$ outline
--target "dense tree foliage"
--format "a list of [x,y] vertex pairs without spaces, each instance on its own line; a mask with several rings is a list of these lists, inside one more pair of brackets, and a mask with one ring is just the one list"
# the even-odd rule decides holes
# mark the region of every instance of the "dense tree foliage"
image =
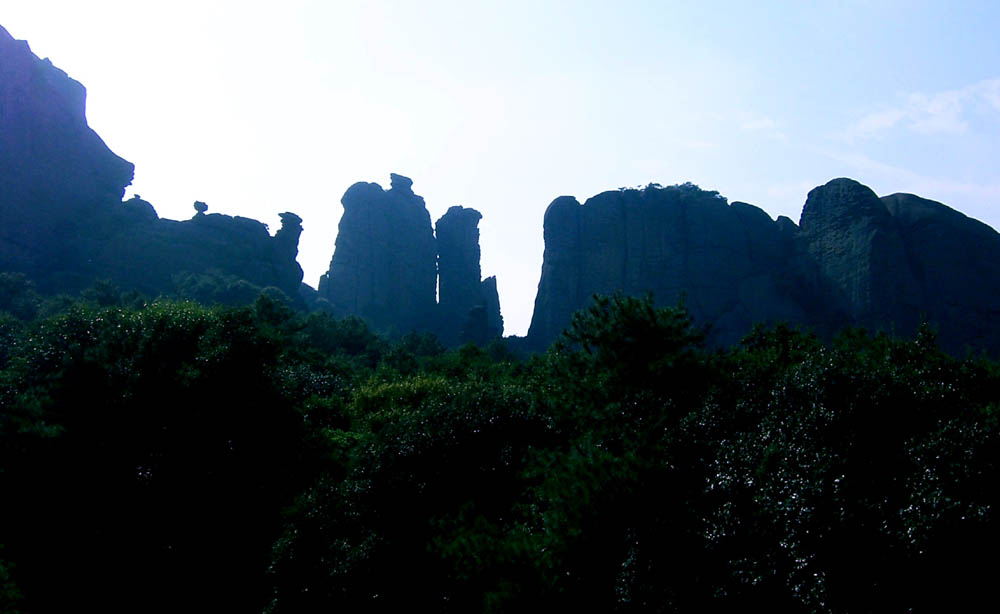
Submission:
[[683,308],[655,308],[651,298],[597,297],[547,353],[521,360],[499,341],[446,350],[429,334],[383,339],[358,319],[295,312],[282,294],[264,289],[249,307],[212,307],[126,295],[100,283],[75,301],[40,297],[25,279],[6,274],[0,284],[0,611],[62,612],[90,602],[110,611],[215,610],[285,612],[427,608],[437,611],[520,611],[544,607],[612,611],[730,610],[758,605],[789,612],[932,611],[989,595],[997,565],[987,562],[1000,543],[997,493],[1000,367],[984,357],[957,359],[941,352],[926,327],[912,340],[848,330],[829,343],[785,326],[755,329],[736,349],[709,350]]

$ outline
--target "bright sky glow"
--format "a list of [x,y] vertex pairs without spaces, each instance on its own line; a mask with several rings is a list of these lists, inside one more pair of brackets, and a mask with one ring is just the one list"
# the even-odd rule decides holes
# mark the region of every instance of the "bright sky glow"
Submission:
[[390,171],[410,176],[435,221],[453,204],[480,209],[483,275],[496,275],[507,334],[526,333],[542,263],[542,216],[551,199],[567,193],[582,200],[609,188],[690,181],[797,221],[808,190],[838,176],[854,177],[881,195],[906,191],[942,202],[1000,228],[1000,2],[844,1],[832,2],[544,2],[432,2],[296,2],[1,0],[0,25],[88,87],[88,121],[116,153],[136,164],[135,184],[126,191],[151,201],[163,218],[184,219],[193,215],[192,201],[204,200],[213,212],[253,217],[278,228],[278,213],[291,210],[305,219],[299,257],[308,284],[315,285],[331,259],[344,190],[356,181],[375,181],[387,188]]

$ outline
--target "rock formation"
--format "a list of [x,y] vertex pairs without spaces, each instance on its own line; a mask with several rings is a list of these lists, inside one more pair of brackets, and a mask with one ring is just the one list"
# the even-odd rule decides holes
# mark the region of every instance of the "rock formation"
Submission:
[[[479,236],[478,223],[482,216],[477,210],[454,205],[436,222],[435,231],[438,253],[438,283],[440,330],[439,335],[444,343],[451,344],[467,340],[482,341],[499,336],[502,332],[502,319],[500,313],[495,276],[481,281]],[[470,317],[470,312],[481,307],[482,313],[476,312],[468,326],[464,324]],[[454,323],[463,323],[462,328],[456,327]]]
[[478,223],[482,216],[478,211],[454,205],[436,222],[435,229],[438,250],[439,302],[442,314],[445,318],[452,319],[463,316],[473,306],[484,303],[480,294],[481,279],[479,236]]
[[473,209],[453,206],[437,223],[435,236],[423,198],[413,193],[411,179],[391,173],[391,188],[385,191],[376,183],[357,183],[347,190],[342,200],[344,210],[329,271],[320,279],[319,298],[326,299],[335,315],[359,315],[377,330],[393,333],[421,330],[435,332],[445,344],[453,345],[467,341],[484,342],[502,334],[503,327],[495,278],[481,279],[478,223],[482,215]]
[[660,304],[675,304],[681,297],[699,324],[708,327],[710,343],[725,345],[737,342],[754,323],[783,321],[807,326],[826,336],[849,324],[910,335],[924,318],[939,328],[942,346],[959,352],[964,344],[1000,351],[1000,335],[992,324],[1000,309],[1000,237],[993,230],[938,203],[905,194],[879,199],[870,189],[851,179],[836,179],[809,192],[799,226],[783,216],[774,222],[759,208],[740,202],[729,204],[717,194],[688,185],[604,192],[581,205],[571,197],[558,197],[547,209],[544,222],[545,249],[540,283],[527,345],[538,350],[548,345],[569,322],[572,312],[585,306],[593,294],[621,291],[631,295],[652,292]]
[[875,328],[895,320],[904,331],[913,331],[919,323],[917,287],[908,263],[902,237],[892,216],[872,190],[855,181],[843,178],[834,180],[809,192],[800,220],[800,237],[806,243],[808,251],[818,264],[821,274],[834,291],[840,304],[845,306],[853,323],[864,327]]
[[809,279],[810,266],[795,243],[790,221],[773,222],[761,209],[744,203],[729,204],[717,194],[687,184],[663,188],[653,185],[641,190],[606,191],[580,205],[573,197],[558,197],[547,209],[544,221],[545,248],[542,272],[529,337],[532,347],[545,347],[569,322],[572,312],[585,306],[593,294],[620,291],[632,295],[651,292],[660,304],[675,304],[682,299],[700,324],[710,324],[710,341],[729,344],[747,332],[754,323],[779,320],[806,321],[821,327],[839,316],[828,308],[819,283],[800,283]]
[[490,338],[502,337],[504,327],[504,323],[501,312],[499,296],[497,288],[497,280],[496,276],[492,276],[483,280],[481,285],[485,311],[486,311],[487,333]]
[[955,354],[964,351],[965,347],[987,349],[997,354],[1000,347],[1000,260],[1000,235],[995,230],[940,203],[908,194],[892,194],[881,199],[892,216],[903,244],[905,258],[916,287],[917,314],[937,326],[941,345]]
[[385,190],[376,183],[359,182],[349,188],[341,200],[344,210],[329,271],[320,279],[319,294],[330,302],[334,313],[341,315],[354,314],[362,317],[377,330],[393,330],[399,333],[432,329],[434,321],[436,277],[436,247],[429,214],[422,198],[413,193],[410,179],[392,173],[390,190]]
[[199,212],[192,220],[181,222],[159,219],[151,204],[137,197],[123,203],[124,190],[133,178],[133,165],[114,154],[87,124],[85,115],[86,89],[48,61],[37,58],[24,41],[15,40],[0,26],[0,271],[24,272],[45,292],[75,292],[92,284],[96,278],[107,278],[125,289],[136,289],[152,295],[172,294],[177,274],[213,271],[240,278],[257,287],[275,286],[297,301],[303,272],[295,260],[301,220],[293,214],[282,214],[282,229],[272,238],[263,224],[251,219]]
[[298,240],[302,230],[300,218],[294,214],[281,213],[282,226],[272,238],[263,222],[244,217],[200,212],[187,221],[156,219],[152,205],[136,198],[124,202],[124,211],[132,211],[132,223],[120,223],[111,236],[93,240],[87,249],[94,263],[92,275],[108,277],[123,287],[134,288],[152,295],[171,291],[178,274],[215,272],[240,279],[260,288],[271,286],[279,288],[293,301],[297,299],[303,273],[296,261]]
[[28,273],[58,267],[61,261],[77,256],[66,240],[88,230],[95,217],[100,217],[109,202],[120,202],[126,186],[132,182],[133,165],[114,154],[87,124],[85,117],[86,89],[46,60],[40,60],[30,50],[26,42],[15,39],[0,26],[0,234],[0,251],[4,268]]
[[[683,299],[698,323],[707,327],[711,344],[733,344],[756,323],[782,321],[805,325],[826,336],[848,324],[910,335],[924,319],[939,329],[940,344],[954,353],[969,347],[1000,353],[1000,236],[992,229],[939,203],[903,193],[879,198],[870,189],[851,179],[836,179],[809,192],[799,226],[783,216],[774,222],[761,210],[689,184],[603,192],[581,204],[573,197],[558,197],[544,214],[545,251],[535,310],[525,347],[544,349],[594,293],[652,293],[662,305]],[[207,203],[195,202],[196,214],[188,221],[161,220],[151,204],[137,197],[121,202],[134,166],[112,152],[86,122],[86,89],[0,28],[0,271],[24,273],[43,292],[78,292],[100,278],[152,295],[176,293],[180,278],[187,286],[226,285],[201,295],[243,300],[266,286],[275,286],[301,305],[302,271],[296,261],[302,219],[292,213],[281,213],[281,229],[273,236],[256,220],[209,213]],[[437,237],[422,198],[413,193],[411,180],[393,173],[389,191],[373,183],[356,183],[343,196],[344,213],[330,269],[308,300],[326,303],[335,313],[363,315],[375,329],[404,333],[416,329],[436,332],[446,343],[485,342],[503,332],[495,277],[480,280],[479,212],[454,206],[437,223]]]
[[835,293],[850,314],[852,324],[910,336],[923,320],[938,328],[940,345],[955,353],[963,352],[965,346],[1000,351],[1000,333],[995,324],[1000,313],[1000,236],[993,229],[942,204],[907,194],[895,194],[879,199],[870,189],[851,179],[836,179],[809,192],[800,223],[801,237]]

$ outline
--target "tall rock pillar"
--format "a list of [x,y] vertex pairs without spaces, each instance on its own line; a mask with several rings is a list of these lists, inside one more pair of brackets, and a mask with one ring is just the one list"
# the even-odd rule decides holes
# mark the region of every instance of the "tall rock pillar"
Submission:
[[320,280],[319,295],[330,302],[335,313],[361,315],[375,330],[401,332],[433,329],[435,317],[436,249],[430,218],[423,199],[412,191],[412,180],[401,175],[391,174],[391,188],[386,190],[376,183],[359,182],[349,188],[342,199],[344,210],[329,271]]
[[450,345],[467,341],[484,342],[501,335],[503,328],[497,293],[495,276],[481,281],[479,234],[478,225],[482,215],[474,209],[454,205],[436,222],[436,235],[438,250],[438,272],[439,316],[441,320],[439,335],[445,343]]

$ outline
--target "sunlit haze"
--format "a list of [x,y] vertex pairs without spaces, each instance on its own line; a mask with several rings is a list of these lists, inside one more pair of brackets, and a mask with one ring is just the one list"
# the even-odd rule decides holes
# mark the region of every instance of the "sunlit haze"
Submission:
[[542,264],[542,215],[553,198],[566,194],[581,199],[617,187],[690,182],[797,221],[808,190],[838,176],[853,177],[882,195],[908,191],[946,204],[995,227],[1000,226],[1000,2],[841,1],[835,2],[253,2],[3,1],[0,25],[88,88],[88,121],[114,152],[136,165],[134,184],[126,190],[151,202],[163,218],[188,219],[195,199],[208,202],[209,211],[256,218],[277,229],[279,212],[292,211],[304,219],[299,255],[306,282],[314,287],[332,258],[343,192],[357,180],[388,185],[390,171],[411,177],[435,221],[453,204],[481,211],[482,275],[496,275],[507,335],[526,333]]

